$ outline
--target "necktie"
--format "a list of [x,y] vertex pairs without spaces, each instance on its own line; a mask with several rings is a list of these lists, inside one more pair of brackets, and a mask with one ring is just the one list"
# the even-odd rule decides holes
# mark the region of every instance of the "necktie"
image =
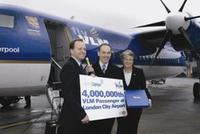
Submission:
[[106,68],[106,65],[104,63],[102,66],[102,70],[105,75]]
[[83,67],[81,63],[79,67],[80,67],[80,72],[83,73]]

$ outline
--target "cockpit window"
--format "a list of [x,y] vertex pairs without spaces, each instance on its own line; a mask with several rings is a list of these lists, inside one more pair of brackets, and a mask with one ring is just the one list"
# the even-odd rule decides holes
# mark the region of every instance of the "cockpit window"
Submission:
[[37,18],[33,16],[25,16],[26,22],[28,23],[29,27],[36,29],[40,29],[39,22]]
[[33,16],[25,16],[26,24],[27,28],[26,26],[27,32],[30,36],[41,36],[41,28],[40,27],[38,18]]
[[0,27],[13,28],[14,28],[14,16],[0,14]]

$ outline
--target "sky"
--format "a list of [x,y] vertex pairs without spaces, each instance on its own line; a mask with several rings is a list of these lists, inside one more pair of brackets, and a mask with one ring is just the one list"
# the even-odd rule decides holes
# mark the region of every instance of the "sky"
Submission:
[[[135,29],[131,28],[134,27],[159,21],[164,20],[167,14],[165,9],[159,0],[0,0],[0,4],[9,4],[21,6],[39,11],[69,19],[73,16],[73,20],[84,23],[102,27],[108,29],[124,33],[130,33]],[[188,0],[183,10],[190,13],[195,16],[200,14],[200,0]],[[183,0],[162,0],[172,12],[176,12],[182,4]]]

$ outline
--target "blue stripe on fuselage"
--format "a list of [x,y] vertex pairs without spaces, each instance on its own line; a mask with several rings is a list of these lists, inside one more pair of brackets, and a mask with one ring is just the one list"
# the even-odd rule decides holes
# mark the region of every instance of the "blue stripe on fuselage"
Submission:
[[135,64],[138,65],[148,65],[152,66],[150,65],[155,66],[186,66],[185,58],[181,57],[180,58],[172,59],[165,59],[161,58],[163,59],[156,58],[158,59],[152,58],[139,58],[135,60]]
[[39,61],[49,61],[50,59],[50,44],[46,30],[44,25],[41,20],[38,19],[40,27],[39,29],[34,29],[33,27],[29,27],[27,23],[29,23],[25,20],[25,16],[30,16],[23,13],[19,11],[14,11],[7,9],[0,9],[0,14],[10,15],[15,17],[14,22],[14,28],[10,28],[0,27],[0,35],[1,39],[0,42],[0,60],[21,60],[32,61],[30,60]]

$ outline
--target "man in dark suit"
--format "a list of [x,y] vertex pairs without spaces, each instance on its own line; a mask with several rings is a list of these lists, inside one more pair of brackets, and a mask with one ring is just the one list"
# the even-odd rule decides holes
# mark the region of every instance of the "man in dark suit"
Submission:
[[87,134],[87,127],[89,120],[88,116],[84,110],[81,106],[80,95],[80,91],[79,74],[85,74],[84,70],[82,68],[81,61],[85,58],[86,54],[86,48],[85,44],[82,39],[76,39],[70,43],[70,50],[71,56],[62,69],[61,72],[60,76],[62,84],[62,93],[64,100],[59,119],[59,122],[60,126],[58,130],[58,134]]
[[[117,73],[119,72],[119,68],[115,65],[110,62],[112,51],[111,46],[109,44],[105,43],[103,44],[101,44],[98,49],[98,54],[99,58],[95,64],[93,64],[93,66],[95,73],[96,76],[110,78],[118,78],[118,77]],[[112,127],[114,122],[114,121],[113,117],[112,119],[107,119],[101,120],[90,122],[90,126],[92,127],[90,134],[111,134]]]

